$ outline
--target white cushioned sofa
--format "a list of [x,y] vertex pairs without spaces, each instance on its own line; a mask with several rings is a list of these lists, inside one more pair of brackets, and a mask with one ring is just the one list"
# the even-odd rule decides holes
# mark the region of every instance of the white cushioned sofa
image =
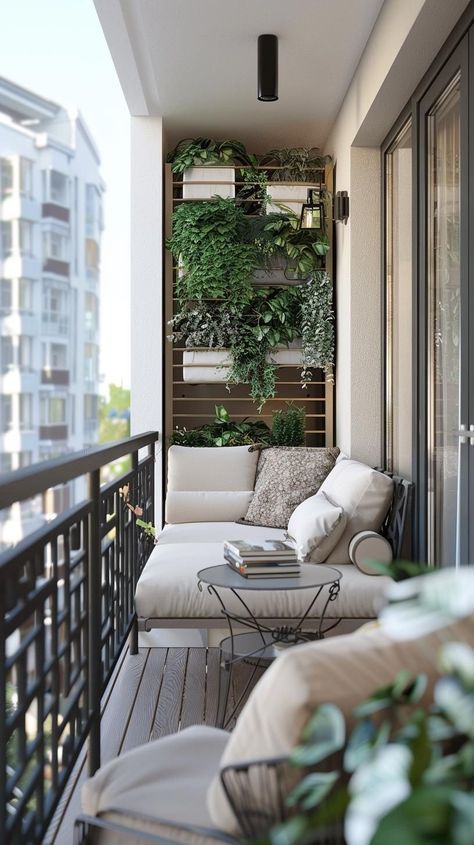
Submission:
[[[258,543],[268,539],[286,539],[286,529],[243,524],[237,520],[244,518],[253,496],[260,452],[246,447],[196,448],[173,446],[168,451],[168,480],[166,504],[166,523],[138,581],[135,598],[138,631],[149,631],[155,628],[190,628],[203,629],[222,628],[225,623],[217,599],[205,589],[199,591],[197,574],[200,569],[223,563],[223,541],[240,539]],[[333,534],[332,549],[323,561],[342,572],[341,590],[335,601],[330,602],[325,615],[329,625],[345,619],[347,631],[376,616],[382,593],[389,579],[362,571],[350,561],[349,552],[351,541],[362,532],[380,532],[393,502],[396,486],[391,478],[359,462],[339,456],[314,498],[317,505],[321,499],[336,513],[337,530]],[[259,590],[245,592],[245,600],[254,614],[269,624],[284,624],[298,617],[307,605],[307,590],[284,591]],[[323,590],[311,612],[309,629],[317,624],[328,595]],[[243,608],[228,590],[225,604],[232,612],[241,613]],[[398,519],[397,528],[390,538],[397,554],[404,521]],[[323,523],[322,533],[326,548],[328,542],[326,522]],[[305,502],[307,520],[312,499]],[[381,546],[380,557],[387,551]]]

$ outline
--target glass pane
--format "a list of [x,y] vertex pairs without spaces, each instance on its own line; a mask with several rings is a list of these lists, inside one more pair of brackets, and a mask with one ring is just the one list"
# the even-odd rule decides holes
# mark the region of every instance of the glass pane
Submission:
[[410,479],[412,474],[412,131],[410,122],[401,131],[386,156],[386,322],[386,451],[388,468]]
[[428,317],[429,367],[428,408],[429,419],[428,432],[429,467],[428,548],[430,561],[437,565],[454,564],[456,557],[459,453],[460,365],[460,80],[458,76],[436,104],[428,119],[428,281],[429,313]]

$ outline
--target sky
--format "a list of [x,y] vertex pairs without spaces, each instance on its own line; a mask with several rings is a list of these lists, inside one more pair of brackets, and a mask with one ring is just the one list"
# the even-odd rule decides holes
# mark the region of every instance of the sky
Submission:
[[102,240],[101,281],[101,350],[100,369],[104,379],[104,386],[112,382],[128,388],[130,381],[130,331],[129,327],[130,297],[129,271],[130,261],[129,213],[130,205],[129,176],[130,146],[130,120],[128,110],[92,0],[0,0],[0,75],[66,107],[79,107],[93,136],[101,156],[101,172],[106,184],[104,199],[105,228]]

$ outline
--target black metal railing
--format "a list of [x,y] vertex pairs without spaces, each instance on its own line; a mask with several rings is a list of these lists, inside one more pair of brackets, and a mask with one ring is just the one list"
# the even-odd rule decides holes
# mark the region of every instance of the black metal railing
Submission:
[[[0,843],[41,843],[85,740],[89,738],[88,759],[90,774],[100,766],[100,699],[134,622],[134,591],[150,548],[141,542],[133,514],[125,505],[120,490],[128,484],[131,500],[142,508],[145,522],[154,520],[154,445],[159,435],[151,432],[4,475],[0,484],[0,510],[81,476],[86,476],[87,496],[83,501],[48,522],[0,556],[0,608],[1,614],[0,651],[1,690],[0,785],[3,802],[0,819]],[[101,467],[131,454],[131,469],[104,486],[100,482]],[[147,448],[147,456],[139,461],[139,450]]]

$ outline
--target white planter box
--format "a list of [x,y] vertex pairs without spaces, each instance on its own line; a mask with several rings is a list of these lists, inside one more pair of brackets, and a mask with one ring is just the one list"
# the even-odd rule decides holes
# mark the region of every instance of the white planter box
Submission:
[[[183,382],[196,384],[205,383],[225,383],[228,379],[231,366],[231,354],[229,349],[191,349],[183,351]],[[279,346],[269,354],[269,358],[280,366],[297,365],[302,366],[302,358],[301,341],[296,340],[289,347]]]
[[[210,199],[215,195],[226,198],[235,197],[235,172],[234,168],[202,167],[192,167],[183,172],[183,178],[183,197],[185,199]],[[217,183],[203,184],[192,184],[195,182],[202,182],[211,180],[215,179]],[[217,184],[223,182],[228,184]]]
[[[306,185],[286,186],[282,184],[272,182],[267,185],[267,190],[273,200],[278,202],[287,207],[295,214],[300,217],[303,203],[306,202],[308,189]],[[268,203],[266,209],[266,214],[275,213],[282,213],[282,209],[273,203]]]

